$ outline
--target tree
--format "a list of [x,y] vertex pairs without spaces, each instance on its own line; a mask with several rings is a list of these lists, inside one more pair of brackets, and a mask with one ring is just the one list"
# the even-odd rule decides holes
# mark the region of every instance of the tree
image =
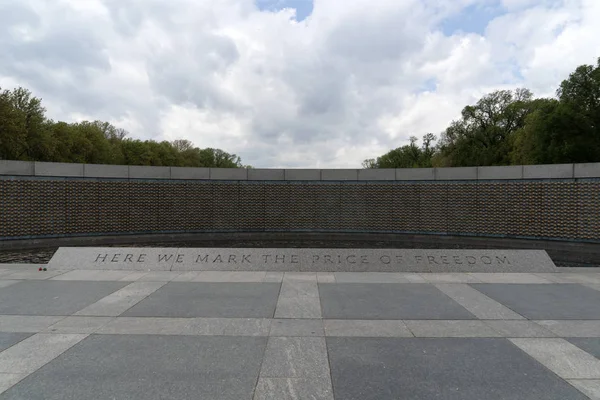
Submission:
[[565,80],[561,84],[557,91],[558,101],[553,99],[541,99],[535,101],[535,110],[527,119],[526,124],[515,136],[514,148],[511,157],[514,163],[532,164],[596,162],[600,160],[600,58],[596,67],[589,65],[583,65],[579,67]]
[[55,144],[48,132],[45,122],[45,110],[41,105],[41,99],[32,96],[31,92],[23,88],[17,88],[12,91],[5,91],[0,94],[0,148],[0,154],[3,158],[12,159],[35,160],[45,161],[49,159],[54,150]]
[[437,138],[432,134],[428,134],[423,137],[423,144],[421,148],[417,146],[418,139],[412,135],[410,138],[410,144],[395,149],[375,159],[368,159],[363,162],[363,168],[409,168],[430,167],[432,158],[436,151],[436,147],[432,144]]
[[593,128],[598,128],[600,121],[600,57],[596,67],[589,65],[583,65],[577,68],[569,77],[561,83],[560,88],[556,91],[561,103],[566,103],[570,105],[580,113],[588,117],[594,125]]
[[40,99],[32,96],[31,92],[23,88],[2,91],[0,87],[0,159],[88,163],[103,164],[151,165],[174,166],[242,168],[241,160],[238,156],[219,149],[198,149],[188,140],[182,139],[171,142],[142,141],[127,138],[128,132],[107,122],[99,121],[83,121],[75,123],[55,122],[46,118]]
[[443,163],[449,166],[510,165],[510,140],[515,131],[525,126],[525,120],[532,110],[532,93],[526,89],[518,89],[513,92],[504,90],[494,92],[485,96],[474,105],[465,107],[462,112],[462,118],[451,123],[442,136],[441,150]]

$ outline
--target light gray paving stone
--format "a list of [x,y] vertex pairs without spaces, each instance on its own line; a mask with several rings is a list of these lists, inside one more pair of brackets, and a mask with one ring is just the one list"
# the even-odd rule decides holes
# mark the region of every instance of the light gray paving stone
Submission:
[[19,271],[3,276],[3,279],[18,280],[47,280],[54,277],[58,276],[66,272],[62,270],[48,271],[40,271],[36,270]]
[[73,334],[53,334],[39,333],[22,341],[16,345],[0,353],[0,373],[21,374],[26,374],[35,371],[87,337],[89,335]]
[[587,396],[592,400],[600,400],[600,380],[574,380],[572,379],[567,381],[576,388]]
[[260,377],[264,378],[268,377],[281,378],[304,378],[329,376],[329,368],[327,355],[326,343],[324,337],[269,337],[260,373]]
[[100,271],[86,270],[73,270],[57,276],[50,279],[52,280],[75,281],[118,281],[123,280],[129,275],[131,275],[132,271],[116,271],[104,270]]
[[560,283],[571,283],[592,284],[600,284],[600,273],[561,273],[559,277],[561,281]]
[[535,273],[535,275],[541,278],[554,283],[571,283],[568,279],[564,279],[562,276],[565,274],[561,273]]
[[129,271],[132,273],[119,280],[122,281],[127,281],[132,282],[137,281],[149,272],[150,271],[132,271],[134,272]]
[[173,281],[171,282],[192,282],[196,280],[199,276],[202,273],[199,271],[190,271],[182,273],[171,280]]
[[537,338],[556,337],[556,335],[549,330],[539,325],[532,321],[494,320],[496,321],[483,321],[489,326],[504,337],[511,338],[520,338],[533,337]]
[[583,321],[571,320],[541,320],[535,322],[544,327],[560,337],[600,337],[600,320],[587,320]]
[[136,317],[119,317],[114,319],[96,331],[97,334],[124,334],[128,335],[135,334],[169,335],[210,336],[268,336],[271,324],[271,320],[267,319],[239,318],[158,318]]
[[242,271],[204,271],[196,277],[193,281],[196,282],[264,282],[266,272]]
[[0,288],[2,288],[10,286],[21,281],[17,280],[0,280]]
[[600,379],[600,360],[580,349],[576,346],[563,339],[557,338],[515,338],[509,340],[518,347],[563,379]]
[[275,271],[270,271],[265,274],[264,282],[280,283],[283,281],[284,273]]
[[317,282],[316,273],[317,272],[285,272],[284,276],[284,280],[296,281]]
[[334,273],[326,272],[317,272],[317,282],[320,283],[335,283],[335,277]]
[[134,317],[118,317],[99,328],[96,332],[98,334],[117,334],[121,335],[128,334],[173,335],[183,335],[190,334],[191,330],[192,318],[168,318]]
[[325,376],[318,379],[312,378],[259,378],[255,391],[254,400],[334,400],[330,376]]
[[429,283],[476,283],[480,282],[477,278],[466,273],[423,273],[419,274]]
[[141,277],[136,281],[140,282],[170,282],[181,274],[181,272],[175,271],[153,271],[147,273]]
[[408,282],[413,283],[429,283],[421,274],[417,273],[403,273],[403,276]]
[[323,325],[323,320],[319,319],[276,319],[272,321],[271,326],[270,336],[325,336],[325,333]]
[[86,317],[70,316],[56,323],[45,330],[46,333],[75,334],[89,334],[93,333],[101,327],[109,322],[114,318],[110,317]]
[[32,316],[10,315],[0,315],[0,332],[12,332],[35,333],[42,331],[66,317],[59,316]]
[[334,272],[335,282],[340,283],[408,283],[410,282],[400,273],[370,272]]
[[191,334],[196,335],[221,336],[268,336],[271,328],[271,320],[259,318],[194,318],[191,324]]
[[480,319],[489,320],[516,320],[525,319],[524,317],[516,313],[505,306],[499,303],[466,284],[436,284],[435,286],[440,290]]
[[284,280],[282,284],[280,293],[280,297],[319,297],[319,293],[317,283],[301,281]]
[[325,330],[326,336],[336,337],[413,337],[413,335],[404,322],[400,320],[387,321],[385,320],[324,320]]
[[148,296],[166,284],[168,282],[134,282],[90,305],[75,313],[75,315],[82,316],[118,316],[141,301]]
[[1,352],[15,345],[21,341],[31,336],[31,333],[24,333],[4,332],[0,332],[0,352]]
[[10,374],[0,373],[0,394],[1,394],[22,380],[28,374]]
[[469,273],[469,275],[475,278],[479,281],[483,283],[495,283],[518,284],[549,284],[553,282],[531,273]]
[[276,307],[275,318],[289,318],[312,319],[317,319],[322,317],[319,297],[312,297],[308,296],[298,297],[284,297],[280,296]]
[[415,337],[429,337],[433,338],[438,337],[500,337],[502,336],[482,321],[440,320],[435,321],[431,320],[406,320],[405,322],[409,330],[413,333]]

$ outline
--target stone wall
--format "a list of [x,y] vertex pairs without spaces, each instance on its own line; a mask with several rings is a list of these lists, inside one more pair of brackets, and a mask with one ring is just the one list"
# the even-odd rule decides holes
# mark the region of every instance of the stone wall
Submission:
[[145,233],[255,231],[364,232],[382,232],[529,238],[600,242],[600,164],[575,164],[535,166],[370,170],[263,170],[116,166],[0,161],[0,239],[17,239],[51,237]]

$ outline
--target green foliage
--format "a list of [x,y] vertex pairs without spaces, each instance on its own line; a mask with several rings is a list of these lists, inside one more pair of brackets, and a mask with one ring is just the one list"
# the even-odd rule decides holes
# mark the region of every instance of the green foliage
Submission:
[[44,109],[41,105],[41,99],[32,96],[31,92],[22,88],[0,91],[0,159],[101,164],[151,165],[156,166],[243,168],[239,157],[219,149],[197,149],[189,140],[176,140],[172,143],[168,142],[144,141],[127,138],[127,132],[106,122],[98,121],[86,121],[75,123],[55,122],[46,118]]
[[431,167],[432,156],[435,152],[435,148],[432,144],[436,139],[435,135],[429,133],[423,137],[423,145],[419,148],[416,143],[419,140],[415,137],[410,137],[410,145],[406,145],[389,152],[376,159],[368,159],[363,162],[363,168],[410,168]]
[[558,99],[533,99],[532,93],[526,89],[518,89],[514,91],[497,91],[485,96],[475,104],[464,108],[460,119],[455,121],[442,133],[440,143],[425,150],[425,146],[420,150],[427,153],[417,157],[413,137],[411,144],[392,151],[374,160],[364,160],[364,168],[404,168],[428,166],[491,166],[495,165],[600,162],[600,62],[599,58],[597,66],[585,65],[578,67],[560,86],[557,92]]

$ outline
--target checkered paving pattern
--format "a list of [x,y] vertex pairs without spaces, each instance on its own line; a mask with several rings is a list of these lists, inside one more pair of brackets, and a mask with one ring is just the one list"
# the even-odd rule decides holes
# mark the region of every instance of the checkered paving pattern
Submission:
[[439,397],[450,399],[599,399],[600,381],[600,272],[524,273],[331,273],[190,271],[38,271],[32,267],[7,266],[0,270],[0,399],[126,398],[131,399],[427,399]]

